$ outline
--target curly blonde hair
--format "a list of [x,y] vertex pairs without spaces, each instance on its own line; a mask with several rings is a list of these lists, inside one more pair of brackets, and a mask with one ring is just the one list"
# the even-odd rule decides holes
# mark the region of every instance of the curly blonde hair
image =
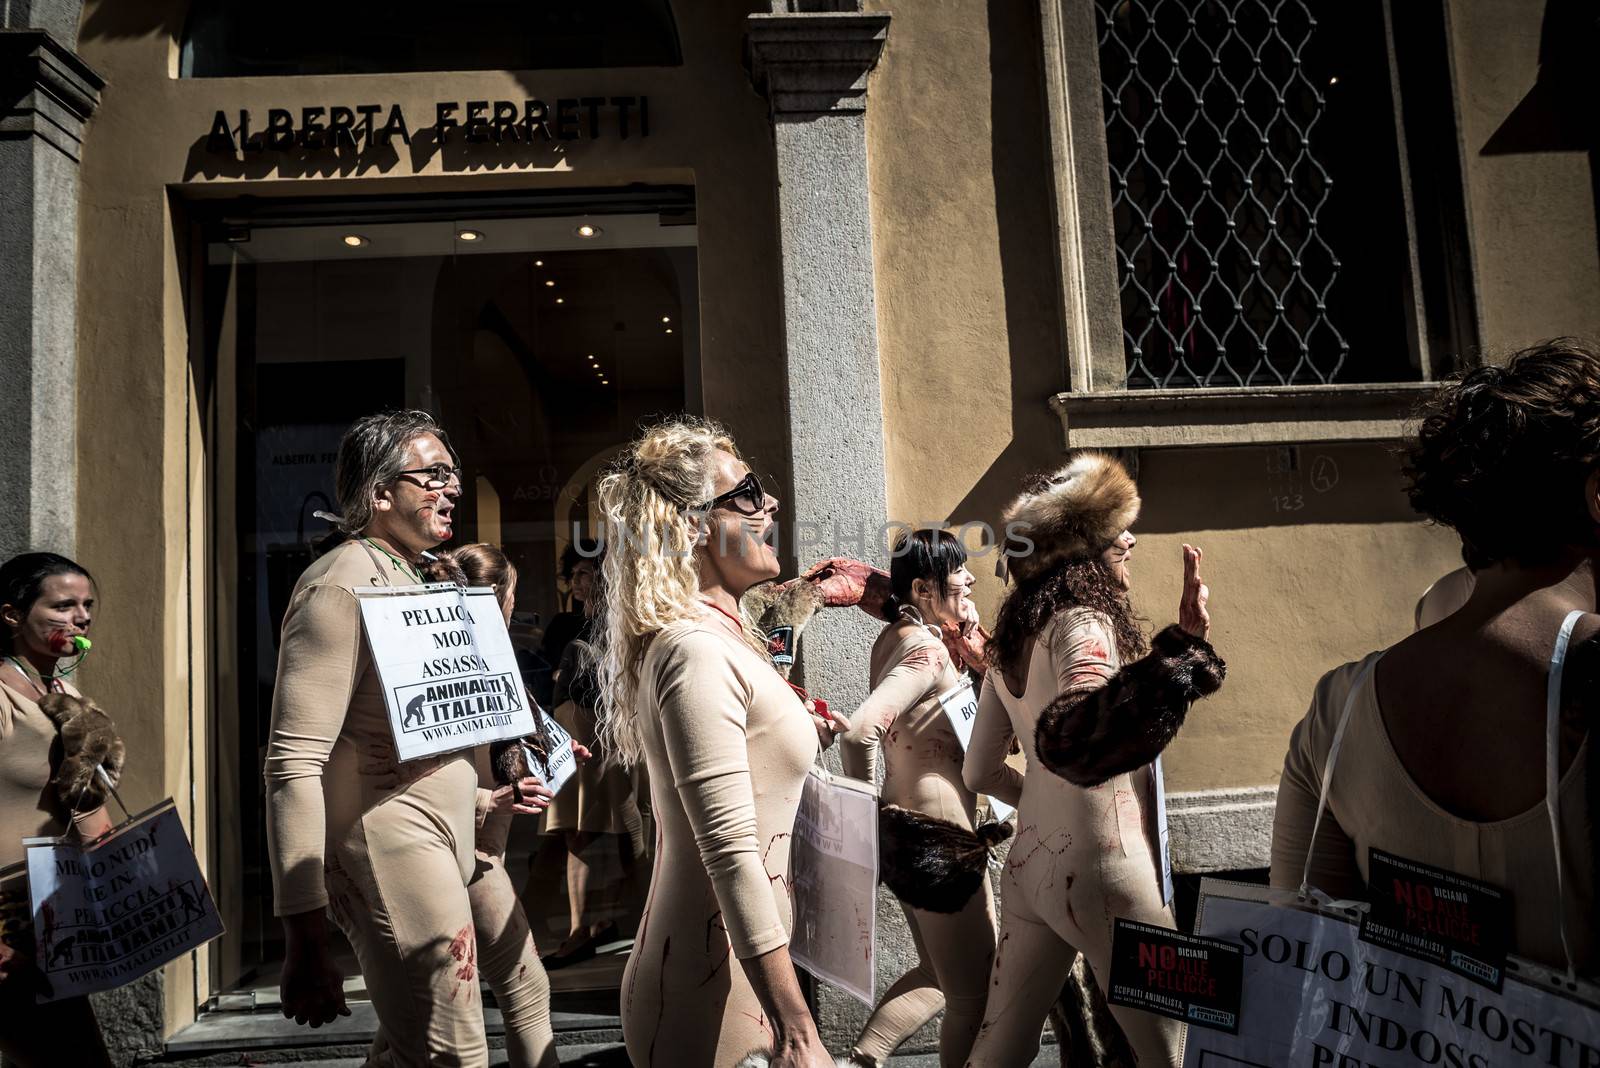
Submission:
[[[627,767],[644,761],[638,702],[639,674],[649,643],[659,631],[671,624],[700,616],[696,508],[714,496],[716,450],[741,456],[729,433],[716,422],[681,415],[647,429],[620,454],[598,483],[598,500],[607,543],[603,561],[604,621],[598,632],[598,732],[601,745]],[[746,640],[765,657],[765,644],[758,632],[745,621]]]

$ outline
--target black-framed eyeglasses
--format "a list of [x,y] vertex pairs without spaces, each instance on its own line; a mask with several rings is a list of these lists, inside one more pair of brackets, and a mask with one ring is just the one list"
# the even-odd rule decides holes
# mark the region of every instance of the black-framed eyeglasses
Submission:
[[411,475],[424,476],[420,481],[422,488],[429,490],[437,490],[445,488],[453,481],[460,483],[460,469],[441,462],[428,467],[404,470],[398,473],[401,476]]
[[697,507],[696,511],[707,511],[725,505],[746,516],[760,515],[766,508],[767,495],[759,478],[754,472],[750,472],[731,490],[716,497]]

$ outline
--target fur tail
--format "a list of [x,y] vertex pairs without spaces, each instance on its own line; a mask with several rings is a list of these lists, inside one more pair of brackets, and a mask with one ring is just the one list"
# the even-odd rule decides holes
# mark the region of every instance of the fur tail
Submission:
[[1150,763],[1174,739],[1192,701],[1215,692],[1225,679],[1226,665],[1208,642],[1171,625],[1155,636],[1150,654],[1120,669],[1105,685],[1094,690],[1063,695],[1046,707],[1038,722],[1034,741],[1043,766],[1078,786],[1089,788]]
[[880,806],[880,867],[882,880],[902,903],[925,911],[948,914],[961,911],[987,876],[990,848],[1010,835],[1011,827],[989,822],[974,831],[945,820],[893,805]]

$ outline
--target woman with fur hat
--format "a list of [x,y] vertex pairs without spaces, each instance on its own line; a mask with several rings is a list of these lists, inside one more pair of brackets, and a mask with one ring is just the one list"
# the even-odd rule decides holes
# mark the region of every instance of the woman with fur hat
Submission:
[[[94,582],[85,569],[61,555],[40,552],[18,555],[0,566],[0,789],[0,871],[23,864],[25,837],[65,835],[70,830],[89,841],[112,828],[105,807],[107,791],[100,767],[114,780],[120,775],[124,748],[109,718],[64,679],[63,657],[86,650],[95,604]],[[0,878],[0,1052],[9,1063],[29,1068],[68,1064],[92,1068],[111,1065],[90,1001],[82,996],[35,1004],[48,983],[35,961],[31,908],[25,869]]]
[[[1028,1062],[1037,1051],[1041,1026],[1080,950],[1103,983],[1109,974],[1114,917],[1171,927],[1174,919],[1164,900],[1154,831],[1152,762],[1175,735],[1192,701],[1217,690],[1226,668],[1209,644],[1208,590],[1199,576],[1200,549],[1183,546],[1185,573],[1178,622],[1146,641],[1128,599],[1131,532],[1140,504],[1134,481],[1114,458],[1087,452],[1022,494],[1008,509],[1006,554],[1015,586],[998,612],[984,689],[964,768],[967,787],[1019,806],[1018,830],[1002,876],[1002,919],[985,1014],[969,1065],[1004,1067]],[[1177,1064],[1180,1024],[1153,1014],[1112,1008],[1140,1065]],[[1013,736],[1032,746],[1026,778],[1003,762]]]
[[947,531],[920,530],[903,535],[893,547],[890,571],[892,596],[883,614],[890,620],[873,645],[870,660],[872,693],[851,719],[851,729],[841,740],[844,771],[851,776],[876,783],[879,765],[883,767],[881,834],[884,881],[901,901],[920,962],[885,991],[850,1055],[855,1063],[873,1068],[884,1063],[898,1045],[944,1008],[939,1059],[947,1066],[964,1064],[982,1018],[995,934],[995,907],[987,872],[988,848],[1010,832],[994,823],[977,826],[975,794],[962,783],[962,746],[939,700],[963,682],[941,637],[946,624],[970,629],[972,573],[966,567],[967,555],[957,538]]

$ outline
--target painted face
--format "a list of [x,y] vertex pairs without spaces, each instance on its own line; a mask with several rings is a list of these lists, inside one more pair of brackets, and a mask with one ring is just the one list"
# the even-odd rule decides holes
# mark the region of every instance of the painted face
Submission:
[[[769,494],[764,494],[764,508],[756,515],[745,515],[730,505],[713,507],[706,515],[708,534],[699,551],[714,562],[714,566],[730,588],[741,590],[778,576],[781,569],[776,554],[767,540],[773,530],[779,502]],[[749,473],[748,466],[728,452],[719,449],[714,454],[714,497],[728,493],[740,485]]]
[[380,493],[380,503],[387,502],[390,518],[386,529],[409,551],[420,552],[449,540],[453,532],[452,511],[463,489],[450,452],[436,435],[428,433],[414,439],[408,449],[405,468],[412,472],[441,465],[452,473],[442,485],[431,485],[436,481],[430,474],[408,473],[400,476]]
[[66,656],[72,651],[63,641],[77,635],[87,635],[91,625],[96,601],[94,587],[84,575],[71,573],[48,576],[41,582],[41,593],[24,615],[14,606],[4,606],[4,619],[12,636],[12,648],[18,656],[32,654],[38,658]]
[[941,595],[936,581],[920,579],[916,580],[920,599],[929,610],[925,614],[925,622],[931,625],[940,625],[944,623],[960,623],[963,619],[963,603],[971,601],[971,592],[976,580],[972,572],[964,565],[958,571],[948,576],[945,590]]
[[1109,548],[1103,553],[1102,560],[1114,576],[1123,590],[1130,589],[1131,577],[1128,564],[1137,539],[1131,532],[1125,530]]

